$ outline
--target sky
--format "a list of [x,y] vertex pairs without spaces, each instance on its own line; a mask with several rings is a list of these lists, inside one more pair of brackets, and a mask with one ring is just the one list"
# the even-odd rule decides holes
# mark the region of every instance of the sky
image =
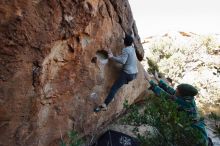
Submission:
[[161,34],[172,31],[181,31],[192,32],[200,34],[220,34],[220,0],[129,0],[133,15],[134,19],[135,19],[139,34],[142,40],[147,37],[153,35]]

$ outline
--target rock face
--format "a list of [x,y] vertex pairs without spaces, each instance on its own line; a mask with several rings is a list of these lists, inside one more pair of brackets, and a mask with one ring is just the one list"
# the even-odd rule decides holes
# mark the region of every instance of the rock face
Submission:
[[106,49],[111,47],[113,54],[119,54],[123,45],[123,38],[125,33],[134,35],[139,60],[143,59],[143,51],[133,17],[127,0],[55,0],[49,0],[45,1],[39,0],[21,0],[13,1],[1,0],[0,5],[0,134],[0,145],[7,146],[15,145],[20,146],[26,145],[31,146],[52,146],[57,145],[61,136],[65,137],[66,133],[72,129],[77,131],[82,135],[89,135],[98,129],[98,127],[109,121],[120,113],[123,108],[123,103],[126,98],[131,104],[145,89],[146,84],[143,80],[143,70],[139,63],[139,73],[137,79],[126,85],[117,93],[116,99],[111,103],[108,112],[102,112],[97,114],[92,111],[94,107],[102,102],[119,73],[121,66],[106,59]]

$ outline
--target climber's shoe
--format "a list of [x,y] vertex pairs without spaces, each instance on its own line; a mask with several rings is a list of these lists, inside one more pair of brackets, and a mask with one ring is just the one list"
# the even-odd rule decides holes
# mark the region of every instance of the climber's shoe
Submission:
[[94,110],[94,112],[100,112],[101,110],[101,108],[100,107],[96,107]]
[[99,106],[94,109],[94,112],[100,112],[102,109],[102,111],[106,111],[107,109],[107,105],[105,103]]

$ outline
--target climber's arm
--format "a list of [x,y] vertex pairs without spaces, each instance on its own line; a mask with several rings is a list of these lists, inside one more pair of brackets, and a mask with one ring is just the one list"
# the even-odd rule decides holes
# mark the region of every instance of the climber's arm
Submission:
[[173,96],[165,91],[161,88],[155,83],[153,83],[155,82],[151,80],[149,83],[150,83],[151,87],[148,89],[151,89],[157,96],[167,99],[173,99]]
[[158,82],[159,87],[161,88],[168,93],[172,95],[176,94],[175,93],[175,90],[170,86],[163,80],[160,78],[157,72],[158,71],[155,71],[154,76],[155,78]]
[[175,90],[165,82],[163,80],[159,80],[159,84],[158,82],[159,87],[160,87],[165,91],[170,94],[173,95],[175,94]]
[[121,64],[125,64],[127,60],[128,56],[128,52],[124,49],[122,50],[122,54],[118,56],[114,56],[112,55],[111,59]]

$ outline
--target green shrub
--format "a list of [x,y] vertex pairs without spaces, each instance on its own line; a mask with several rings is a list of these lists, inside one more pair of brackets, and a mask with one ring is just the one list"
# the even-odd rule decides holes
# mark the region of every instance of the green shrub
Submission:
[[149,135],[138,135],[138,137],[141,142],[143,146],[168,146],[172,145],[185,146],[195,145],[201,137],[202,135],[197,131],[191,127],[191,123],[192,123],[191,119],[189,119],[185,112],[181,112],[177,110],[177,104],[172,101],[157,97],[151,97],[150,100],[146,101],[144,104],[143,109],[144,107],[144,112],[139,112],[139,107],[135,105],[132,105],[127,107],[128,111],[128,114],[121,120],[125,124],[129,124],[135,126],[139,126],[143,124],[144,124],[152,126],[154,130],[153,134]]
[[211,112],[211,115],[210,113],[209,118],[214,120],[215,122],[215,132],[219,137],[220,135],[220,125],[218,124],[220,120],[220,116],[215,113]]
[[208,54],[214,54],[218,53],[218,44],[216,38],[212,36],[204,36],[202,39],[202,46],[203,44],[206,48]]
[[148,72],[150,73],[154,73],[155,71],[159,72],[158,66],[156,62],[155,62],[149,58],[147,58],[148,64],[149,65]]

